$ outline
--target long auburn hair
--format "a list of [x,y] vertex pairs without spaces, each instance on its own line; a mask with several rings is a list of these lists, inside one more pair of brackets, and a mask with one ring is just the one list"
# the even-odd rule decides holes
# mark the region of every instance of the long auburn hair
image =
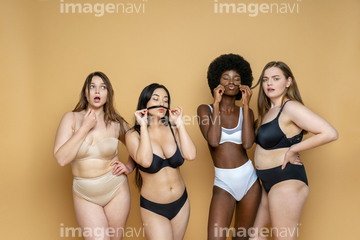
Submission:
[[97,76],[101,78],[106,86],[108,92],[107,96],[107,100],[103,107],[104,113],[104,120],[107,127],[112,122],[116,122],[120,123],[120,140],[124,141],[126,130],[124,127],[127,123],[124,118],[119,115],[115,110],[113,101],[114,97],[114,91],[112,87],[111,83],[108,77],[104,73],[100,72],[93,72],[87,76],[82,88],[79,101],[73,110],[73,112],[79,112],[83,110],[86,110],[88,106],[88,102],[86,98],[86,90],[89,95],[90,89],[90,85],[93,77]]
[[[151,98],[153,94],[153,93],[156,89],[161,88],[165,90],[168,96],[168,108],[170,108],[171,98],[170,99],[170,94],[167,88],[163,85],[156,83],[152,83],[144,88],[141,93],[139,97],[138,103],[136,111],[144,109],[146,109],[147,104]],[[139,171],[139,167],[136,167],[135,172],[135,183],[139,190],[141,189],[143,181]],[[134,125],[131,130],[135,130],[136,131],[140,134],[140,127],[135,118],[135,122]],[[169,111],[166,111],[166,114],[163,120],[164,120],[164,124],[169,124]],[[148,115],[148,123],[150,123],[150,120]]]
[[271,104],[270,100],[266,95],[263,88],[262,83],[264,75],[264,72],[268,69],[272,67],[276,67],[280,69],[284,75],[286,79],[291,78],[292,78],[292,82],[283,95],[281,105],[283,105],[285,99],[287,98],[288,99],[295,100],[299,102],[304,105],[301,96],[294,76],[291,70],[288,65],[283,62],[279,61],[273,61],[268,63],[267,63],[262,71],[261,76],[260,76],[257,84],[260,83],[259,86],[260,85],[258,97],[258,118],[256,122],[256,129],[258,129],[262,123],[265,114],[267,113],[271,106]]

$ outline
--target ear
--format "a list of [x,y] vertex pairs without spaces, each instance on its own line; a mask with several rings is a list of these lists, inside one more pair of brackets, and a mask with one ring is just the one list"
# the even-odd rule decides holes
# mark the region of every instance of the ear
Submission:
[[290,87],[290,86],[292,82],[292,78],[290,77],[288,77],[286,85],[287,88]]

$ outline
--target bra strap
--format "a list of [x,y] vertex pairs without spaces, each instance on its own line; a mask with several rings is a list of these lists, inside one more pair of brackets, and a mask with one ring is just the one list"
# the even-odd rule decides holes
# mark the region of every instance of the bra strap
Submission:
[[73,112],[73,130],[74,134],[76,130],[76,123],[75,112]]
[[285,101],[283,105],[280,110],[279,115],[281,113],[284,107],[287,102],[291,101],[291,99],[290,99],[286,101]]
[[175,141],[176,145],[178,146],[175,135],[172,128],[171,124],[169,122],[169,126]]

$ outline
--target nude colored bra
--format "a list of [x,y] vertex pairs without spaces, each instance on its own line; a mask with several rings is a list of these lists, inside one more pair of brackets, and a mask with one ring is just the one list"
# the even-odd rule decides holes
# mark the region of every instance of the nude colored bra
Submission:
[[119,140],[117,138],[113,137],[106,137],[97,142],[93,144],[90,144],[85,141],[82,143],[74,160],[78,160],[77,161],[81,160],[92,159],[109,160],[113,159],[117,154],[118,144]]
[[[119,140],[117,138],[113,137],[106,137],[92,144],[91,144],[87,142],[84,140],[78,151],[74,161],[78,161],[90,159],[110,160],[112,159],[117,155],[118,147]],[[74,129],[75,127],[75,114],[74,116]]]
[[[221,132],[221,136],[219,144],[222,144],[226,142],[231,142],[237,144],[242,144],[242,122],[243,118],[242,113],[242,109],[240,106],[239,114],[239,118],[237,126],[235,128],[229,129],[222,127],[221,126],[222,131]],[[213,108],[209,105],[208,105],[211,111],[212,112],[213,112]]]

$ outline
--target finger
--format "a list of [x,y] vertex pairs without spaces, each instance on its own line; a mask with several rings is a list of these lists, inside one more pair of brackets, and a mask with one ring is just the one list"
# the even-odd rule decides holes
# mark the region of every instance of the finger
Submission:
[[283,170],[286,166],[288,162],[287,161],[283,161],[285,162],[282,164],[281,170]]

